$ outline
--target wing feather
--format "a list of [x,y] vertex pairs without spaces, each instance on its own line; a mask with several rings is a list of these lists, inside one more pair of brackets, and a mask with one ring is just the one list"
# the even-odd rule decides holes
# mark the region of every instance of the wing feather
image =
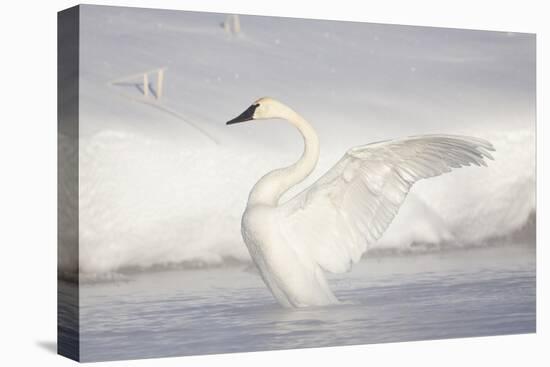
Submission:
[[315,183],[281,207],[281,229],[292,246],[300,246],[325,270],[338,273],[348,271],[354,262],[358,261],[369,246],[379,239],[392,221],[414,183],[421,179],[437,176],[449,172],[453,169],[469,165],[486,166],[485,159],[494,159],[489,152],[495,150],[488,141],[472,137],[448,135],[425,135],[390,141],[383,141],[353,148],[348,151],[340,161]]

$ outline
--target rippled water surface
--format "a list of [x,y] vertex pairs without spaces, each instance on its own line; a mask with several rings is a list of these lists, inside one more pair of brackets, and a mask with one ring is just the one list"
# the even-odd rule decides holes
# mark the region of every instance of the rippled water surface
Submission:
[[245,267],[141,273],[129,276],[130,280],[82,285],[80,293],[81,360],[86,361],[154,357],[360,344],[534,332],[536,323],[535,302],[535,247],[515,246],[488,249],[464,250],[423,255],[377,257],[364,260],[349,273],[330,277],[331,286],[343,304],[329,307],[292,310],[282,309],[275,302],[256,273]]

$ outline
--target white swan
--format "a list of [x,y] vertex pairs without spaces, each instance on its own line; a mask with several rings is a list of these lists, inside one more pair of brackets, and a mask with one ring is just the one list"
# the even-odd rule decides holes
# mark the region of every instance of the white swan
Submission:
[[489,151],[495,150],[489,142],[477,138],[447,135],[427,135],[374,143],[350,149],[343,158],[317,181],[295,197],[283,203],[279,203],[281,196],[290,188],[305,179],[315,169],[319,154],[319,140],[312,126],[300,115],[282,103],[270,98],[260,98],[240,115],[226,123],[231,124],[252,120],[277,118],[286,120],[296,127],[303,137],[305,145],[303,154],[297,162],[290,166],[269,172],[256,183],[250,193],[246,209],[242,218],[242,236],[263,280],[278,302],[285,307],[302,307],[339,303],[329,288],[323,270],[338,273],[348,271],[373,242],[379,239],[398,211],[412,185],[418,180],[439,175],[459,167],[473,164],[486,166],[484,158],[492,159]]

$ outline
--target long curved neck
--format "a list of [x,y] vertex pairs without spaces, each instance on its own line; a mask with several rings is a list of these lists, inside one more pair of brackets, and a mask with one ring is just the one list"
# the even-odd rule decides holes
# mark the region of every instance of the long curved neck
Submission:
[[294,111],[289,109],[282,118],[286,120],[296,127],[303,137],[304,143],[304,150],[300,159],[290,166],[274,170],[263,176],[255,185],[249,195],[248,206],[257,205],[264,205],[277,206],[282,195],[292,187],[301,182],[312,172],[317,163],[319,155],[319,140],[317,135],[312,126],[302,117]]

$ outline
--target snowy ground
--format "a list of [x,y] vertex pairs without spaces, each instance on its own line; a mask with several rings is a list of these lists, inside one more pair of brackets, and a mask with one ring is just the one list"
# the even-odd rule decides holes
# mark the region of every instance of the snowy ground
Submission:
[[[249,259],[240,237],[239,222],[251,185],[268,170],[291,163],[301,154],[301,140],[292,128],[275,120],[229,127],[223,123],[242,111],[257,98],[268,94],[289,104],[311,121],[321,138],[321,159],[316,172],[295,193],[331,167],[349,147],[383,139],[427,133],[469,134],[489,139],[498,150],[489,168],[468,168],[418,184],[378,247],[406,250],[417,244],[465,246],[485,243],[488,238],[506,236],[522,227],[535,208],[535,51],[534,35],[263,17],[241,16],[241,34],[227,34],[221,26],[226,15],[188,12],[83,6],[81,18],[80,153],[80,270],[91,276],[113,272],[125,267],[146,267],[176,262],[217,264],[231,258],[245,261]],[[109,86],[111,80],[158,67],[167,67],[162,105],[178,113],[183,119],[134,99],[142,94],[135,86]],[[208,132],[218,141],[218,145],[186,122],[186,120]]]

